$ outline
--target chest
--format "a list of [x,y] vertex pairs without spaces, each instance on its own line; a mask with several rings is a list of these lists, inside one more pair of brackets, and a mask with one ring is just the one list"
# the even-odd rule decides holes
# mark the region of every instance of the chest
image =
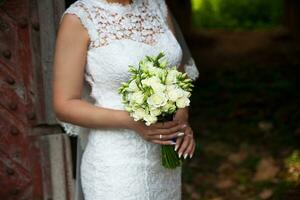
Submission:
[[101,86],[108,84],[114,85],[119,88],[121,82],[128,81],[131,75],[128,73],[129,65],[135,66],[137,67],[140,60],[142,60],[146,55],[151,56],[156,56],[162,51],[164,52],[169,63],[170,67],[175,65],[179,67],[182,57],[182,51],[180,46],[175,38],[171,32],[165,32],[158,37],[155,45],[149,45],[142,42],[133,41],[128,39],[116,40],[108,45],[88,51],[87,61],[87,65],[86,69],[88,73],[92,76],[94,81],[100,83]]
[[95,48],[104,46],[108,45],[116,40],[123,40],[125,39],[144,43],[150,45],[155,45],[158,36],[166,32],[168,28],[166,23],[162,16],[162,14],[154,3],[149,0],[141,0],[135,4],[131,7],[126,9],[118,7],[106,7],[101,4],[97,5],[98,4],[90,4],[89,11],[91,20],[93,21],[95,31],[97,35],[96,39],[92,40],[90,44],[89,48]]
[[95,25],[95,30],[98,35],[95,40],[91,41],[88,51],[87,60],[87,72],[92,78],[94,82],[98,82],[98,85],[104,85],[108,83],[117,87],[123,82],[128,80],[130,77],[128,70],[128,65],[138,66],[139,61],[147,55],[154,56],[163,51],[165,54],[170,66],[179,65],[182,57],[182,51],[180,46],[176,39],[163,18],[162,19],[161,13],[155,5],[151,4],[151,0],[141,0],[140,3],[127,10],[116,10],[94,5],[90,9],[91,17]]

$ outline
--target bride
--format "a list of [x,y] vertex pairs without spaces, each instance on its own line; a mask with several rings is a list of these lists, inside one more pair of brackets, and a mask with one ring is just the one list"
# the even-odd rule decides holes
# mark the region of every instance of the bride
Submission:
[[[180,45],[175,36],[175,30],[173,21],[164,0],[78,0],[66,10],[62,16],[57,38],[55,50],[53,81],[53,104],[56,116],[59,121],[65,128],[67,133],[80,132],[73,127],[81,127],[88,128],[88,140],[80,164],[80,178],[85,200],[181,200],[181,166],[173,170],[162,167],[160,151],[161,145],[173,145],[180,157],[192,158],[195,148],[195,142],[192,130],[188,122],[188,108],[178,110],[173,121],[146,126],[143,122],[135,122],[124,109],[119,95],[117,91],[121,84],[129,79],[128,65],[136,66],[145,55],[156,55],[163,50],[171,66],[179,66],[179,70],[186,71],[191,78],[197,78],[198,72],[191,57],[188,62],[183,63],[184,54]],[[89,96],[95,101],[92,103],[81,98],[85,81],[91,89]],[[176,144],[170,139],[177,138]]]

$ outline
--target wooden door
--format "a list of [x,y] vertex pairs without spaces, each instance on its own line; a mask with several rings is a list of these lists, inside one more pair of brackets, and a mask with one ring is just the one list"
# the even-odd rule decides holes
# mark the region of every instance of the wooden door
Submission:
[[43,120],[43,96],[40,94],[43,87],[41,72],[34,67],[38,65],[36,57],[34,54],[39,42],[37,37],[39,30],[39,25],[37,15],[37,8],[33,1],[15,0],[3,0],[0,6],[0,198],[8,200],[11,199],[31,199],[43,199],[43,179],[45,182],[48,177],[42,177],[42,163],[40,147],[36,136],[33,131],[38,122]]
[[72,199],[72,179],[70,175],[70,169],[71,162],[69,154],[68,138],[63,135],[61,129],[56,126],[51,106],[51,71],[53,60],[54,44],[59,17],[64,9],[64,1],[56,0],[0,0],[0,199],[11,200],[33,200],[50,199],[61,200]]

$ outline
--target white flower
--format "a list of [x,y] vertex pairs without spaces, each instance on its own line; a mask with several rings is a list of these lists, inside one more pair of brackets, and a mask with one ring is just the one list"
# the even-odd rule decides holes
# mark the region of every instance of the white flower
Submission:
[[185,95],[184,91],[185,93],[185,91],[178,87],[174,85],[169,85],[171,86],[167,86],[167,95],[171,101],[175,101],[174,102],[181,97]]
[[130,95],[130,101],[133,103],[139,104],[139,105],[143,103],[144,101],[144,96],[142,92],[140,91],[136,91],[138,92],[135,92]]
[[143,119],[148,115],[144,109],[142,108],[137,108],[139,109],[134,109],[134,110],[131,114],[131,115],[134,119],[136,121]]
[[176,100],[176,104],[178,108],[183,108],[189,106],[190,102],[189,98],[186,97],[182,97]]
[[175,69],[173,69],[169,71],[168,72],[166,79],[166,84],[173,84],[177,82],[177,78],[181,73]]
[[153,116],[157,116],[156,117],[160,115],[161,114],[161,110],[159,109],[154,109],[150,110],[150,114]]
[[150,115],[147,115],[144,117],[145,123],[148,127],[149,126],[157,121],[157,117],[155,116]]
[[170,113],[174,113],[176,110],[176,106],[174,102],[169,101],[162,107],[162,111],[165,112]]
[[154,67],[154,63],[149,61],[148,61],[146,62],[145,63],[145,67],[149,68]]
[[147,60],[148,61],[144,61],[140,62],[141,69],[144,71],[148,70],[149,68],[154,67],[154,63]]
[[129,83],[128,90],[129,91],[134,92],[139,90],[138,86],[137,85],[135,80],[133,80]]
[[166,87],[165,85],[158,83],[154,83],[150,85],[152,89],[153,89],[155,93],[161,93],[165,91]]
[[189,97],[191,96],[191,93],[187,91],[183,90],[182,89],[183,95],[183,96],[188,98]]
[[147,100],[147,102],[149,106],[151,109],[158,108],[164,106],[167,102],[167,96],[163,93],[155,93],[151,95]]
[[149,71],[150,75],[153,75],[161,77],[166,73],[166,71],[160,68],[152,66],[153,67],[149,67],[148,69],[148,73]]
[[142,79],[142,84],[144,85],[151,86],[151,84],[157,83],[161,83],[161,81],[158,77],[154,76],[152,76],[152,77],[144,79],[143,81]]
[[156,76],[155,76],[142,80],[142,84],[148,86],[149,86],[153,89],[155,93],[160,93],[164,92],[164,91],[166,88],[166,86],[162,84],[160,79]]

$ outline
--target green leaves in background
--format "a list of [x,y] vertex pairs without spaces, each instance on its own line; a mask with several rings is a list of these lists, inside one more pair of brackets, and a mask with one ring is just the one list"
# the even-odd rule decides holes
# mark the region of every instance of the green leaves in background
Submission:
[[5,0],[0,0],[0,6],[2,6],[4,4]]
[[196,27],[203,28],[214,28],[237,29],[246,29],[269,28],[281,24],[283,11],[283,4],[282,0],[215,0],[192,0],[193,14],[193,22]]

